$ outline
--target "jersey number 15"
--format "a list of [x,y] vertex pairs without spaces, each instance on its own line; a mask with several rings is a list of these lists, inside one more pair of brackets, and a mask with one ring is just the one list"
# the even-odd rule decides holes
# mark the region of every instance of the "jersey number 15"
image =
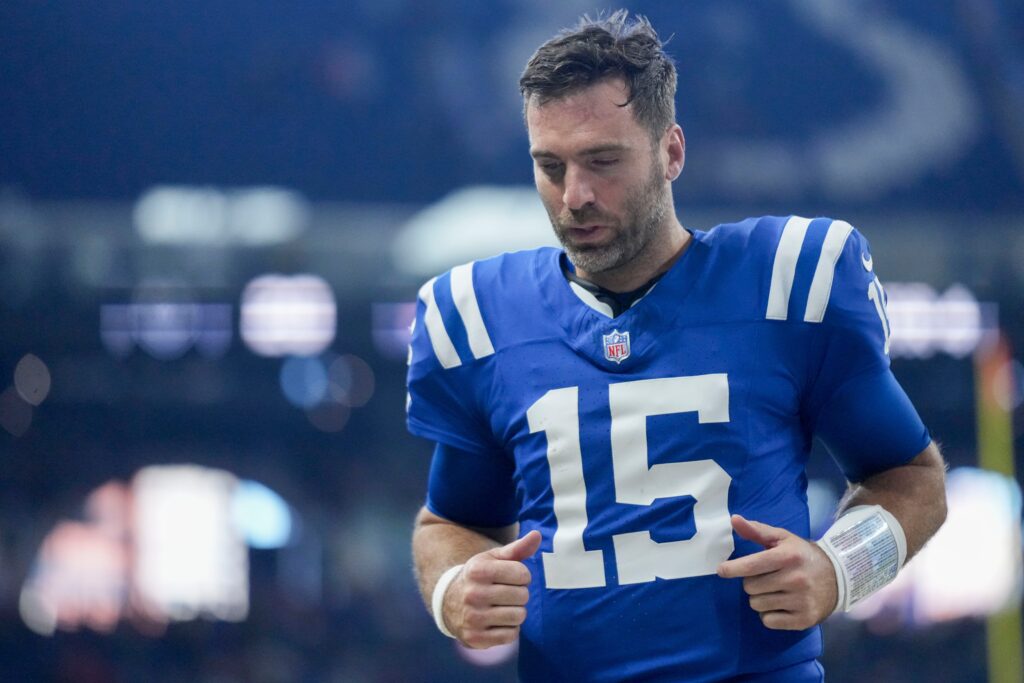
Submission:
[[[690,539],[656,543],[648,531],[616,534],[612,536],[619,585],[715,574],[718,564],[729,558],[734,548],[728,504],[731,476],[711,459],[649,465],[646,422],[649,416],[696,412],[700,424],[729,422],[729,391],[727,374],[714,374],[629,381],[609,385],[612,462],[616,503],[649,506],[658,498],[692,497],[695,533]],[[603,551],[585,549],[583,535],[588,523],[579,423],[578,386],[550,390],[529,408],[527,416],[531,433],[545,432],[556,523],[551,552],[542,553],[546,587],[567,589],[606,586]]]

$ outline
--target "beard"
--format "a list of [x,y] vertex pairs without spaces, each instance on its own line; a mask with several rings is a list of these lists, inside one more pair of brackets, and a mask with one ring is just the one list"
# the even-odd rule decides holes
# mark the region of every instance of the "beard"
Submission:
[[[558,216],[548,211],[554,232],[575,268],[590,274],[605,272],[623,266],[637,257],[658,233],[668,211],[668,204],[661,165],[655,158],[648,177],[644,182],[627,193],[621,218],[605,213],[590,205],[578,210],[570,210]],[[608,226],[612,232],[611,239],[601,244],[576,244],[569,230],[588,224],[598,224]]]

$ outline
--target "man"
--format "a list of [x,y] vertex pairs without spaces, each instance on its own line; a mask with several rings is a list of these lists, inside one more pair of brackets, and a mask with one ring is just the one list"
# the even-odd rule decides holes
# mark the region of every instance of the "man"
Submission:
[[[676,72],[649,22],[618,13],[563,33],[538,49],[520,79],[537,188],[563,248],[519,252],[457,267],[422,287],[410,355],[408,423],[412,432],[436,441],[426,504],[415,523],[413,549],[420,589],[440,629],[473,648],[520,640],[520,678],[530,681],[821,681],[819,622],[885,585],[938,528],[945,516],[943,460],[889,369],[885,301],[865,239],[848,224],[827,219],[759,218],[702,232],[683,229],[675,215],[670,185],[683,169],[685,142],[674,112]],[[805,466],[813,434],[824,440],[851,483],[835,525],[818,544],[809,540]]]

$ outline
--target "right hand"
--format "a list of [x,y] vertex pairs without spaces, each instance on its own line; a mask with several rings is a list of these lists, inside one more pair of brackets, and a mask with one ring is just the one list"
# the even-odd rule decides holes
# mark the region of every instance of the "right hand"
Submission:
[[460,573],[447,589],[443,604],[443,617],[448,629],[466,646],[479,649],[510,643],[518,638],[520,626],[525,620],[531,574],[522,561],[533,555],[540,548],[541,532],[534,530],[510,544],[480,553],[469,559]]

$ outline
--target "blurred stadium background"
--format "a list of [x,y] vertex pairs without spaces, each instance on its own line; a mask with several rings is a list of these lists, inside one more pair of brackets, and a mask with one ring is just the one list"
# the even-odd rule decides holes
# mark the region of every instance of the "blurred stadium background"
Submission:
[[[464,652],[438,634],[415,594],[408,545],[412,517],[423,501],[430,445],[407,436],[403,426],[405,347],[416,287],[430,274],[468,259],[551,241],[545,216],[533,195],[516,81],[536,45],[583,13],[606,8],[588,1],[345,0],[330,2],[0,2],[0,638],[0,681],[388,682],[514,680],[513,651]],[[1024,6],[1008,0],[811,0],[679,2],[626,2],[658,26],[680,66],[679,117],[689,140],[688,165],[675,189],[683,223],[695,229],[763,213],[842,216],[867,234],[890,297],[894,369],[950,460],[951,523],[897,584],[852,615],[827,621],[825,662],[832,681],[1020,681],[1021,524],[1020,471],[1024,329]],[[823,452],[811,464],[810,502],[821,527],[842,488],[836,469]]]

